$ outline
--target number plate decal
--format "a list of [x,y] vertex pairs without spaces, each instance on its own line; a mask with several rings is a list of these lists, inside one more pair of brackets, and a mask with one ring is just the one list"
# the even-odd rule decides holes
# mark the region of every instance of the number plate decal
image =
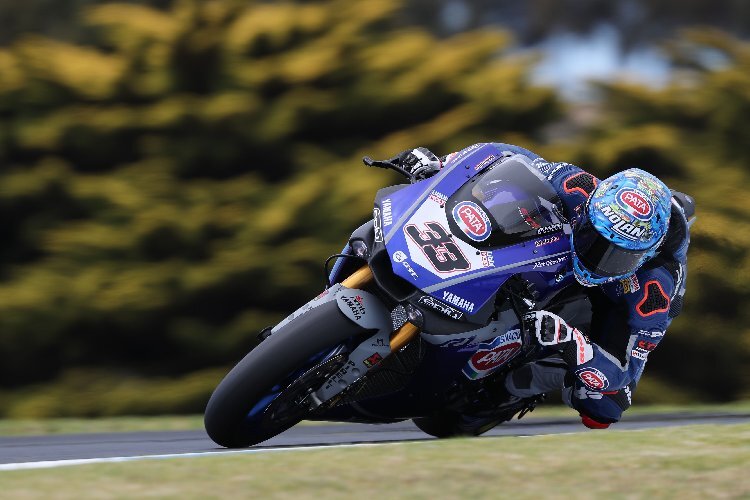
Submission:
[[488,259],[483,257],[482,253],[478,253],[477,249],[450,234],[448,221],[443,208],[434,203],[424,203],[404,226],[403,230],[410,257],[413,261],[441,279],[448,279],[469,272],[488,267]]

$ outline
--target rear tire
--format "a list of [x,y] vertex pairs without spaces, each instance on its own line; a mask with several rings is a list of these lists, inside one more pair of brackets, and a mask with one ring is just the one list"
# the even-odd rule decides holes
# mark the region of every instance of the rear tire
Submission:
[[[262,401],[273,393],[274,387],[281,383],[296,371],[314,367],[315,362],[310,363],[311,357],[335,347],[350,338],[366,331],[352,322],[339,309],[334,299],[312,309],[283,327],[265,340],[247,355],[227,374],[214,391],[208,403],[204,417],[205,428],[210,438],[219,445],[230,448],[246,447],[263,441],[280,433],[298,423],[305,415],[304,410],[275,423],[271,418],[258,418],[248,419],[248,414]],[[286,380],[287,387],[291,386],[294,380]],[[263,411],[273,404],[269,400]]]
[[419,417],[413,419],[414,424],[425,433],[438,438],[447,438],[461,435],[458,425],[460,418],[460,414],[456,412],[448,410],[443,410],[425,417]]
[[428,434],[438,438],[444,438],[460,436],[478,436],[487,432],[502,423],[512,419],[516,414],[536,401],[535,397],[518,400],[517,402],[501,404],[493,410],[482,412],[480,416],[466,414],[447,409],[441,410],[425,417],[414,418],[413,421],[418,428]]

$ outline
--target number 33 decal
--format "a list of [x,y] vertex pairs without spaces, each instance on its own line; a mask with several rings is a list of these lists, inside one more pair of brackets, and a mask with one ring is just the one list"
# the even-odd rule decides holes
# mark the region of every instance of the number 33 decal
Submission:
[[405,225],[404,230],[409,237],[420,247],[427,258],[438,272],[448,272],[460,270],[468,270],[472,267],[459,248],[453,241],[451,237],[443,227],[438,222],[425,222],[426,229],[421,230],[414,224]]

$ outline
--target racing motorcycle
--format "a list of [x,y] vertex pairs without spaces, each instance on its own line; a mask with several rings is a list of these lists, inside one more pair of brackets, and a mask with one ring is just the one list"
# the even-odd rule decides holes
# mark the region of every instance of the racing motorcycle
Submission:
[[474,145],[448,157],[442,170],[431,178],[418,180],[399,165],[397,159],[375,161],[365,156],[365,165],[397,170],[411,182],[388,187],[377,192],[372,220],[355,230],[341,254],[337,254],[324,291],[275,326],[264,329],[258,336],[260,343],[231,370],[215,389],[205,411],[205,428],[215,443],[227,447],[244,447],[267,440],[305,419],[375,423],[388,423],[411,419],[426,433],[439,437],[480,434],[504,421],[532,410],[542,397],[513,401],[503,389],[503,379],[510,370],[544,355],[544,350],[523,327],[522,315],[533,308],[559,311],[581,301],[570,295],[572,276],[566,269],[570,255],[570,225],[561,212],[562,205],[555,191],[529,159],[489,143]]

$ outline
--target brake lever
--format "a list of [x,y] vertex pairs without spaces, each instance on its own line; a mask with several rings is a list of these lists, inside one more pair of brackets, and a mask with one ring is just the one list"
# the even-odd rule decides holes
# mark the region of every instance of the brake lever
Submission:
[[401,174],[408,179],[413,183],[415,179],[413,175],[407,171],[390,160],[374,160],[368,156],[364,156],[362,159],[363,163],[367,166],[394,170],[395,171]]
[[381,161],[377,161],[368,156],[364,156],[362,159],[363,163],[367,166],[372,167],[385,168],[389,168],[389,166],[385,165],[385,162]]

